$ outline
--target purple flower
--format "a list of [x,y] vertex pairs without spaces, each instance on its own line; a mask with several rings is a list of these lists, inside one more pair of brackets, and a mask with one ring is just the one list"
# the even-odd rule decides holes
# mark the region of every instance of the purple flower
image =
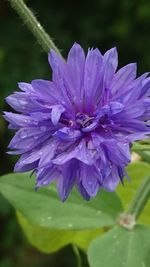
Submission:
[[133,141],[145,138],[150,131],[146,124],[150,117],[150,85],[150,79],[147,72],[136,79],[136,63],[129,64],[117,71],[118,57],[116,48],[108,50],[103,56],[98,49],[89,49],[86,57],[83,50],[76,42],[69,52],[68,57],[66,62],[52,50],[49,55],[49,62],[53,72],[52,81],[44,80],[40,79],[34,80],[30,84],[22,82],[18,84],[22,92],[16,92],[6,98],[7,103],[19,113],[5,112],[4,116],[9,123],[9,128],[14,129],[16,133],[9,145],[12,154],[22,154],[15,166],[15,172],[23,172],[31,170],[35,171],[37,179],[36,184],[36,188],[50,184],[54,179],[57,183],[58,191],[62,201],[66,200],[73,186],[75,185],[83,197],[87,200],[95,196],[100,189],[102,188],[108,191],[114,191],[119,181],[123,182],[123,177],[126,175],[125,168],[130,162],[130,145]]

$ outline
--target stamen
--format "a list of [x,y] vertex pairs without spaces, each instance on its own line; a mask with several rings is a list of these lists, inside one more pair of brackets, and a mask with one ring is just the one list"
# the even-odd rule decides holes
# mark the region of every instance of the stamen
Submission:
[[88,126],[93,122],[94,118],[95,117],[90,117],[86,114],[82,113],[77,113],[76,116],[76,122],[82,126],[83,128]]

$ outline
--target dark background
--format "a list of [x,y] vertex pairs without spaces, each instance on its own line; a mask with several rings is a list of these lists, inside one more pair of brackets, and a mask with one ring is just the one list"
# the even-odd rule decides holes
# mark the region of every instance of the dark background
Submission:
[[[83,0],[28,0],[27,3],[32,9],[47,31],[55,41],[55,42],[65,56],[75,40],[80,43],[86,50],[89,47],[98,47],[102,52],[116,45],[119,52],[119,61],[120,66],[133,62],[138,62],[138,70],[140,73],[150,70],[150,0],[123,0],[95,0],[91,1]],[[0,0],[0,106],[1,110],[10,110],[4,101],[5,97],[17,89],[17,81],[24,81],[29,82],[33,79],[38,78],[48,79],[50,76],[50,70],[47,61],[47,56],[42,50],[32,35],[26,28],[23,23],[9,6],[8,1]],[[76,267],[75,261],[71,247],[68,247],[53,255],[46,255],[42,254],[29,245],[17,223],[14,212],[8,203],[0,195],[0,267],[48,267]],[[6,148],[11,138],[11,134],[7,129],[7,124],[0,116],[0,174],[4,174],[12,171],[16,158],[6,154]]]

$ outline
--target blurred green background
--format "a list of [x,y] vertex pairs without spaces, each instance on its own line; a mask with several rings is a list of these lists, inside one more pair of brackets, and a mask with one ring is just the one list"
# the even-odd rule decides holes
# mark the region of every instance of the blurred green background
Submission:
[[[139,73],[145,72],[150,70],[150,37],[149,33],[150,23],[150,0],[123,0],[95,0],[91,1],[85,0],[46,0],[42,1],[38,0],[28,0],[27,2],[50,35],[54,38],[55,42],[65,56],[75,40],[78,42],[86,49],[89,47],[97,47],[103,52],[110,47],[117,46],[119,52],[120,66],[132,62],[138,62],[138,69]],[[29,82],[35,78],[49,79],[50,75],[50,70],[47,61],[47,56],[38,45],[33,37],[10,7],[8,1],[0,0],[0,110],[10,110],[3,98],[17,89],[17,81],[24,81]],[[18,267],[22,266],[35,267],[47,266],[54,267],[76,267],[75,258],[71,247],[67,247],[53,255],[46,255],[42,254],[29,245],[20,228],[15,218],[14,211],[6,201],[0,195],[0,267]],[[7,124],[0,116],[0,174],[4,174],[12,171],[16,158],[6,154],[6,148],[12,135],[7,129]]]

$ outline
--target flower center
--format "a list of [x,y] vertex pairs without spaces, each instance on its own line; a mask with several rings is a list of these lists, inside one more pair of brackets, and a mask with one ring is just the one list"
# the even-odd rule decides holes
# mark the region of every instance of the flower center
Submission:
[[76,114],[76,121],[78,125],[81,125],[79,126],[83,128],[87,127],[93,123],[94,117],[90,117],[90,116],[84,113],[79,112],[79,113]]

